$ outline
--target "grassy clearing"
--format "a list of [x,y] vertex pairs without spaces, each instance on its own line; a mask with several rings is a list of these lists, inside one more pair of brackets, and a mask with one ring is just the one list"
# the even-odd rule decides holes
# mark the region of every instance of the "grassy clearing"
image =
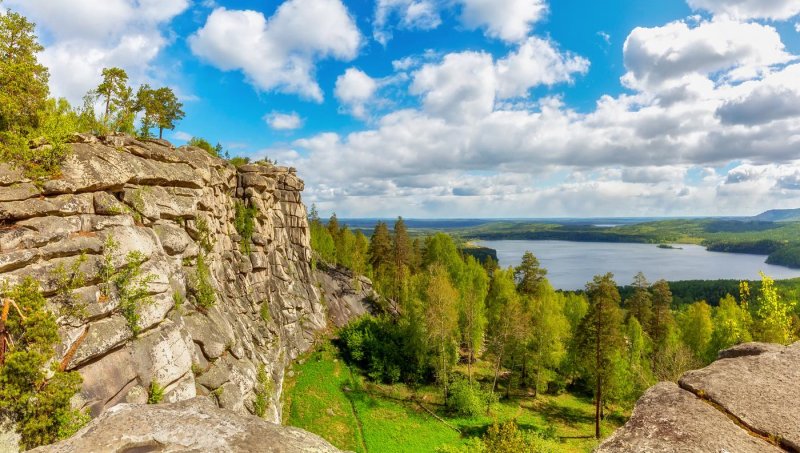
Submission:
[[[463,446],[470,437],[483,435],[492,423],[515,419],[521,428],[553,436],[557,451],[572,452],[589,452],[598,444],[593,438],[593,407],[591,399],[568,394],[554,395],[540,395],[536,398],[512,393],[511,398],[503,400],[492,408],[491,414],[472,418],[449,417],[443,408],[440,390],[433,386],[424,386],[412,389],[403,384],[380,385],[369,382],[347,367],[329,343],[305,357],[293,367],[294,376],[287,379],[284,395],[284,423],[317,433],[339,448],[360,452],[434,452],[438,447],[446,445]],[[613,412],[603,422],[603,435],[608,435],[625,421],[627,414]],[[477,366],[476,378],[485,379],[489,370]],[[451,427],[427,413],[420,404],[442,417]]]

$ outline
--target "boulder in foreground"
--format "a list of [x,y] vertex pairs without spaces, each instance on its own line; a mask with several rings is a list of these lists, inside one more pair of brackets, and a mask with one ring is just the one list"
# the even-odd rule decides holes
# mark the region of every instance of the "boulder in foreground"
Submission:
[[302,452],[324,453],[340,451],[318,436],[301,429],[274,424],[254,416],[244,416],[231,411],[219,408],[207,398],[200,397],[171,404],[145,405],[121,404],[109,409],[72,437],[56,444],[40,447],[30,451],[38,453],[67,453],[78,452],[87,453],[170,452],[224,452],[229,453],[262,452],[279,453]]

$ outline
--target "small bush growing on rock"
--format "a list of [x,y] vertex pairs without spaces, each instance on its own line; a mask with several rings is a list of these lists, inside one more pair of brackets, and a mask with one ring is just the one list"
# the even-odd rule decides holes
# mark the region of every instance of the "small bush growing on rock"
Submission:
[[213,306],[216,302],[216,296],[211,277],[210,269],[206,261],[206,257],[203,253],[199,253],[196,261],[195,284],[196,291],[195,295],[195,299],[199,307],[203,309],[207,309]]
[[156,404],[160,403],[163,399],[164,393],[164,387],[159,384],[156,380],[152,380],[150,384],[148,391],[148,399],[147,404]]
[[254,206],[246,206],[244,202],[236,200],[235,205],[235,214],[234,225],[236,230],[240,237],[240,251],[245,254],[250,254],[252,247],[252,238],[255,228],[255,218],[258,213],[258,209]]
[[188,143],[188,145],[200,148],[208,152],[212,156],[219,157],[222,151],[222,145],[218,143],[216,146],[212,146],[210,142],[203,138],[199,137],[192,137]]
[[52,300],[57,303],[59,310],[59,315],[79,319],[83,318],[87,315],[86,310],[86,303],[76,299],[73,293],[78,288],[82,287],[86,281],[86,274],[81,270],[81,266],[88,260],[86,253],[82,253],[67,269],[62,262],[57,266],[53,272],[53,278],[56,290],[56,294]]
[[6,324],[6,331],[13,342],[0,366],[0,416],[6,416],[16,423],[16,428],[21,437],[22,446],[26,449],[54,442],[72,434],[86,422],[88,416],[71,408],[70,399],[80,388],[82,377],[76,372],[61,371],[52,361],[55,357],[55,347],[60,341],[55,316],[45,309],[46,300],[41,294],[38,282],[28,277],[11,289],[3,287],[2,296],[14,301],[19,308],[19,313],[13,307]]
[[132,251],[128,253],[121,268],[117,269],[113,263],[115,254],[119,248],[119,244],[109,235],[105,242],[103,259],[100,274],[104,281],[101,287],[106,298],[110,297],[114,290],[119,300],[119,310],[126,320],[135,337],[141,330],[139,324],[140,316],[138,310],[140,306],[154,303],[149,291],[149,284],[154,280],[155,276],[151,274],[143,275],[142,267],[147,259],[140,251]]
[[269,323],[271,320],[271,314],[269,310],[269,306],[268,301],[263,301],[260,310],[260,314],[261,318],[264,322]]

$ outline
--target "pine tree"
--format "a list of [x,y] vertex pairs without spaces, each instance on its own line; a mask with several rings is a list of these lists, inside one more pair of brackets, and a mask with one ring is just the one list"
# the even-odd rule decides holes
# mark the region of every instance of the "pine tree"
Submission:
[[523,255],[520,265],[516,267],[514,273],[517,284],[517,289],[520,294],[537,297],[542,291],[541,286],[547,273],[546,269],[542,268],[537,258],[530,251],[526,251]]
[[662,279],[653,284],[651,288],[653,305],[653,315],[650,324],[649,333],[655,344],[657,350],[665,340],[674,322],[671,310],[672,300],[672,294],[667,282]]
[[387,223],[379,221],[374,228],[373,233],[370,239],[369,252],[369,262],[376,274],[382,273],[382,270],[392,262],[391,253],[392,255],[392,245]]
[[600,438],[600,430],[601,410],[604,399],[604,391],[610,389],[614,383],[610,381],[613,374],[616,358],[624,346],[624,340],[621,334],[622,330],[622,313],[620,307],[620,296],[612,273],[598,275],[585,288],[589,299],[589,310],[581,323],[576,340],[579,357],[588,376],[594,382],[595,416],[595,437]]
[[[38,42],[34,30],[34,25],[23,16],[13,11],[8,11],[4,14],[0,14],[0,133],[10,131],[18,134],[39,126],[39,112],[43,109],[49,93],[48,86],[49,75],[46,68],[37,61],[37,54],[44,49]],[[0,135],[0,142],[5,141]]]
[[108,128],[112,108],[120,104],[120,100],[124,97],[130,99],[130,89],[127,85],[128,77],[127,73],[121,68],[113,67],[111,68],[103,68],[102,73],[103,80],[94,91],[97,95],[105,97],[105,103],[103,120],[103,124]]
[[640,326],[650,326],[653,314],[652,299],[649,289],[649,284],[643,273],[639,271],[634,278],[633,284],[634,290],[633,294],[629,298],[625,300],[625,305],[627,309],[626,320],[632,317],[636,318]]

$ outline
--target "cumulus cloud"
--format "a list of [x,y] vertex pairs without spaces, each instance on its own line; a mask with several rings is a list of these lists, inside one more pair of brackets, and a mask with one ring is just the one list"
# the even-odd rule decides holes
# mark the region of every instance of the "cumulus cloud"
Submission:
[[[600,97],[594,110],[580,113],[569,108],[558,95],[529,100],[530,87],[568,82],[589,66],[580,57],[556,50],[556,44],[530,37],[499,60],[484,52],[456,52],[422,63],[418,60],[398,61],[401,68],[415,68],[409,90],[420,99],[420,106],[391,112],[377,119],[369,129],[345,134],[326,133],[293,142],[292,147],[300,152],[294,162],[310,182],[308,199],[350,215],[395,215],[398,206],[407,207],[406,215],[464,215],[471,212],[489,216],[586,215],[698,215],[755,213],[765,206],[790,207],[800,202],[800,163],[795,152],[800,143],[800,111],[795,93],[800,93],[800,64],[787,52],[774,29],[758,24],[717,24],[701,21],[691,25],[681,22],[631,32],[624,50],[629,93]],[[736,36],[744,30],[753,32],[745,39]]]
[[366,104],[371,101],[378,87],[378,83],[372,78],[362,71],[356,68],[348,68],[345,72],[336,79],[334,94],[349,113],[358,118],[365,118],[367,114]]
[[189,38],[189,44],[193,53],[223,71],[241,70],[249,83],[260,90],[275,90],[298,95],[320,103],[323,99],[323,94],[314,76],[316,62],[321,59],[330,58],[347,61],[356,57],[361,43],[361,36],[354,21],[340,0],[288,0],[280,5],[274,15],[268,19],[260,12],[248,10],[215,9],[208,18],[204,26]]
[[717,16],[723,16],[741,20],[758,19],[786,20],[800,14],[800,2],[793,0],[688,0],[689,6],[697,10],[705,10]]
[[169,43],[168,35],[164,29],[173,19],[188,8],[189,0],[7,0],[6,4],[30,17],[44,33],[46,46],[40,60],[49,68],[51,76],[50,84],[53,95],[66,98],[75,103],[79,102],[82,96],[99,82],[102,68],[116,66],[126,69],[134,84],[152,79],[152,62]]
[[484,35],[511,43],[521,42],[529,36],[535,24],[543,19],[548,9],[546,0],[377,0],[373,25],[373,38],[385,46],[392,37],[392,29],[428,30],[437,28],[441,23],[442,9],[457,9],[461,23],[467,28],[484,30]]
[[735,81],[747,80],[767,73],[772,67],[791,61],[794,57],[786,52],[780,36],[773,27],[755,23],[743,23],[725,20],[700,23],[693,27],[684,21],[676,21],[661,27],[644,28],[639,26],[631,32],[624,43],[624,64],[628,71],[621,81],[630,88],[655,92],[670,92],[682,91],[686,94],[708,89],[712,85],[708,80],[708,75],[719,74],[719,78]]
[[523,41],[530,33],[535,23],[542,19],[547,11],[547,4],[545,0],[458,0],[462,7],[462,20],[467,27],[484,29],[488,36],[511,42]]
[[560,53],[551,41],[531,36],[516,51],[497,62],[498,94],[501,98],[524,96],[530,88],[540,85],[546,85],[550,86],[564,82],[571,82],[574,74],[584,74],[588,71],[590,63],[586,58],[568,53]]
[[274,111],[264,116],[263,118],[270,127],[275,130],[292,130],[300,128],[303,124],[303,119],[295,112],[283,113]]
[[582,57],[559,52],[549,40],[532,37],[521,44],[518,48],[496,62],[489,53],[471,51],[447,54],[441,61],[427,63],[414,73],[410,93],[422,97],[425,112],[455,122],[469,122],[483,119],[494,110],[496,101],[514,98],[525,98],[530,89],[542,85],[552,86],[558,83],[571,82],[575,74],[582,74],[588,71],[589,61]]
[[396,17],[399,23],[398,27],[402,29],[430,30],[438,27],[441,23],[441,18],[439,12],[440,8],[436,0],[377,0],[375,10],[375,17],[373,23],[373,36],[375,40],[384,45],[392,38],[392,32],[388,22]]

